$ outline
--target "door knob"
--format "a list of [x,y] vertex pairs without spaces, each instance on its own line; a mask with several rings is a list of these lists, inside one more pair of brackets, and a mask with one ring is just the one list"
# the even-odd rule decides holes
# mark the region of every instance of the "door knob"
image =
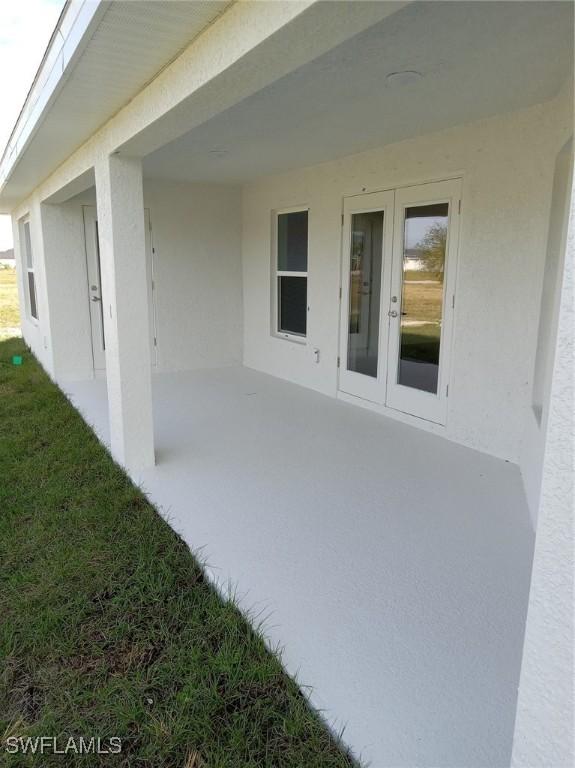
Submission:
[[396,310],[392,310],[388,312],[388,314],[389,316],[394,318],[398,316],[398,312]]

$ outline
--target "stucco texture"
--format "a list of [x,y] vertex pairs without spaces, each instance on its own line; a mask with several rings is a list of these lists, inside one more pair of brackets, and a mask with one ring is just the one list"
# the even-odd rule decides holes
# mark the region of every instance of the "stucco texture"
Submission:
[[[341,247],[341,209],[343,196],[458,176],[463,178],[462,205],[451,376],[446,428],[431,428],[455,441],[518,463],[526,415],[530,403],[538,314],[533,308],[539,306],[555,156],[570,133],[569,100],[563,94],[553,102],[293,172],[260,180],[243,187],[244,364],[329,394],[336,395]],[[272,210],[299,205],[309,207],[308,345],[295,344],[270,334],[270,231]],[[316,364],[313,349],[320,348],[320,362]]]
[[539,514],[517,713],[512,763],[515,768],[571,768],[575,763],[574,728],[574,585],[575,571],[574,548],[574,488],[573,481],[575,432],[574,399],[575,354],[573,332],[575,325],[574,291],[575,229],[575,206],[572,202],[567,253],[563,284],[543,474],[541,504]]

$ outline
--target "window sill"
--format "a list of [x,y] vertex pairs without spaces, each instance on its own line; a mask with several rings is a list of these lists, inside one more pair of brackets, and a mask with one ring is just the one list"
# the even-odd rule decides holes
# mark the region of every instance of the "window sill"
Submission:
[[273,332],[271,337],[278,339],[294,343],[303,346],[307,346],[307,337],[305,337],[289,334],[278,332]]

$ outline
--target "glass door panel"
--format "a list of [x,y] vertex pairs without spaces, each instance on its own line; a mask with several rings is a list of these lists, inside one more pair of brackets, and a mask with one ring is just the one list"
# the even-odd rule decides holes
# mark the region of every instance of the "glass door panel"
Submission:
[[349,309],[348,334],[347,369],[373,378],[377,377],[379,348],[379,331],[381,288],[383,230],[384,211],[379,211],[351,214],[351,234],[349,282]]
[[398,384],[437,394],[440,352],[445,259],[448,219],[448,202],[428,205],[410,206],[405,209],[402,275],[399,364],[398,369]]
[[450,345],[455,283],[455,260],[457,248],[459,220],[458,206],[461,182],[456,179],[397,189],[396,195],[391,291],[391,298],[388,309],[389,325],[388,376],[386,402],[388,406],[437,423],[446,423]]
[[394,191],[387,191],[344,198],[341,319],[339,388],[344,392],[378,403],[385,402],[387,350],[387,322],[382,322],[382,298],[389,295],[390,287]]

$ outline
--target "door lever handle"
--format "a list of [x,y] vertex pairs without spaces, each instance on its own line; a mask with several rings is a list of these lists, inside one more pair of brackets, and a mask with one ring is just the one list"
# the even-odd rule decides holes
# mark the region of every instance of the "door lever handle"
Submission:
[[97,302],[102,301],[101,297],[96,296],[92,296],[91,299],[93,302]]
[[394,318],[398,316],[398,312],[395,310],[390,310],[388,313],[389,316]]

